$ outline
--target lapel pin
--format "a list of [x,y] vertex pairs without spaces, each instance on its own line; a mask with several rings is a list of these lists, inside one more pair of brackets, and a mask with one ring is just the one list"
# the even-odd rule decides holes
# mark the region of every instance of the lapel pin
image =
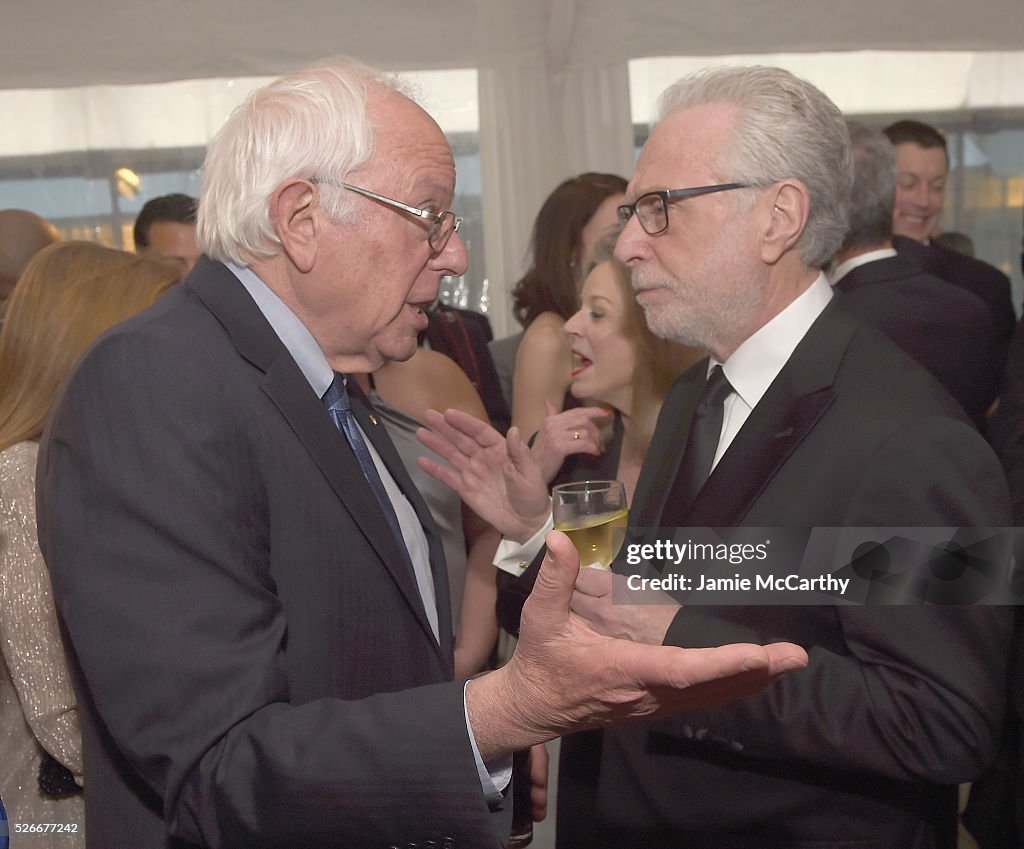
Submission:
[[378,425],[378,422],[376,418],[373,414],[369,414],[369,418],[373,425],[376,426]]

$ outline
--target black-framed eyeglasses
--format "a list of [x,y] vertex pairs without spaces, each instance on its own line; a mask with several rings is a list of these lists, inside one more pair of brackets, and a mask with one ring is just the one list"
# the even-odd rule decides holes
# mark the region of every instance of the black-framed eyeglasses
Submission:
[[441,253],[445,248],[452,233],[458,231],[464,219],[449,211],[437,212],[415,207],[352,184],[320,177],[315,177],[310,180],[316,184],[325,184],[352,191],[411,214],[432,223],[428,234],[428,243],[433,253]]
[[643,194],[632,203],[617,206],[617,214],[620,225],[624,227],[635,212],[642,228],[649,235],[657,235],[668,229],[668,201],[677,199],[693,197],[725,191],[750,187],[750,184],[734,182],[697,187],[653,191]]

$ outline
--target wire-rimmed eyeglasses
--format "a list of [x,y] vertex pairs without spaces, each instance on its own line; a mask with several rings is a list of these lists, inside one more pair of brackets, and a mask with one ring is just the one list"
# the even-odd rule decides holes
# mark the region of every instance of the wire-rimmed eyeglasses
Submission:
[[315,184],[326,184],[358,193],[377,201],[414,215],[428,222],[432,222],[428,235],[428,243],[433,253],[441,253],[445,248],[452,233],[457,232],[464,219],[449,211],[438,212],[413,206],[382,195],[367,189],[343,182],[315,176],[309,180]]
[[617,214],[620,225],[625,226],[631,216],[635,213],[642,228],[649,235],[657,235],[668,229],[668,201],[676,199],[692,197],[743,188],[748,188],[751,184],[734,182],[697,187],[653,191],[643,194],[632,203],[617,206]]

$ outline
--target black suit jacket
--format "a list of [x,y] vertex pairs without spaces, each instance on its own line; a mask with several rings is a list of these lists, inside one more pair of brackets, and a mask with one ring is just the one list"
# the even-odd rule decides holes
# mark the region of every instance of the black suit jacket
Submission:
[[43,442],[38,481],[39,536],[52,578],[83,713],[86,769],[86,832],[93,847],[384,847],[451,838],[456,847],[502,846],[508,817],[490,812],[482,793],[464,716],[462,683],[452,682],[452,638],[443,555],[435,526],[383,430],[357,396],[355,414],[416,510],[427,533],[439,610],[440,644],[430,630],[419,593],[354,456],[295,362],[237,279],[222,265],[203,260],[186,281],[145,312],[107,333],[85,356],[58,402]]
[[834,288],[843,294],[846,309],[882,331],[941,382],[979,428],[983,428],[986,414],[996,397],[1001,376],[1001,355],[1006,342],[996,330],[991,314],[982,300],[969,292],[922,270],[906,256],[897,255],[857,266],[842,277]]
[[898,252],[908,257],[927,272],[968,291],[980,298],[988,305],[997,335],[1003,340],[1003,356],[1016,322],[1016,316],[1012,300],[1010,281],[1006,274],[988,263],[960,253],[934,242],[927,244],[902,236],[893,236],[893,245]]
[[[1003,706],[1010,617],[1003,608],[753,606],[681,608],[665,642],[683,646],[707,646],[736,641],[793,640],[809,649],[809,668],[786,676],[763,692],[719,709],[685,712],[671,719],[604,731],[598,809],[608,847],[773,847],[889,847],[953,847],[956,839],[956,783],[976,777],[992,759]],[[1002,526],[1009,523],[1006,484],[991,450],[937,383],[878,332],[846,313],[836,298],[812,326],[713,471],[683,521],[691,527]],[[630,524],[657,528],[671,506],[665,503],[686,444],[685,432],[705,380],[706,362],[683,376],[666,398],[638,485]]]

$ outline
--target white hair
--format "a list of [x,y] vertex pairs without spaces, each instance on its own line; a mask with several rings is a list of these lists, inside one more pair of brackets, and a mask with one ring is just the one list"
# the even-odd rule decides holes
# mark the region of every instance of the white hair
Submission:
[[[327,177],[341,182],[350,171],[369,161],[373,150],[373,129],[367,113],[367,88],[373,84],[409,96],[408,88],[396,77],[347,57],[317,62],[253,92],[232,114],[210,142],[204,164],[197,222],[197,241],[203,252],[214,259],[248,265],[256,258],[272,256],[280,245],[269,216],[269,200],[276,187],[289,178]],[[331,218],[340,221],[350,210],[354,200],[345,192],[331,192],[321,195],[324,207]]]
[[664,91],[658,102],[658,121],[697,105],[720,103],[734,105],[738,112],[728,145],[721,153],[717,164],[726,180],[764,186],[790,177],[799,180],[808,190],[811,202],[807,222],[798,244],[803,263],[809,267],[822,268],[840,247],[847,229],[848,204],[853,174],[850,142],[842,114],[827,96],[811,84],[782,69],[762,66],[709,68],[683,78]]

